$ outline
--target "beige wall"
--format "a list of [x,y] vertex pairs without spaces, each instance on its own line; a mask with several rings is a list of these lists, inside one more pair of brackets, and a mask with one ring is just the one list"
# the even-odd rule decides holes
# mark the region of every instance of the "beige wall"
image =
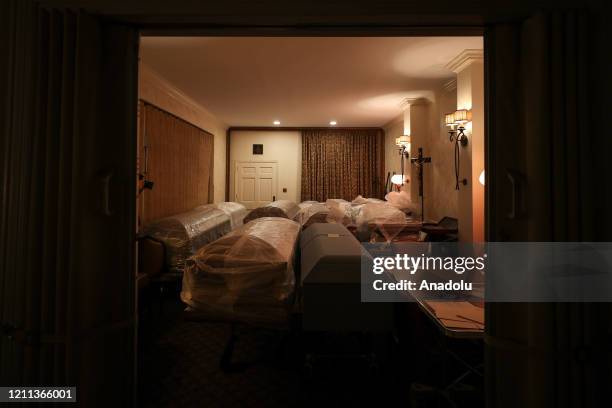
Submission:
[[477,179],[484,168],[484,75],[482,58],[474,58],[463,64],[457,71],[457,109],[472,109],[472,122],[467,124],[465,133],[468,137],[468,145],[461,148],[461,157],[460,178],[467,178],[467,186],[461,185],[459,193],[459,209],[460,218],[464,221],[460,227],[459,236],[460,241],[484,242],[484,188]]
[[430,195],[428,207],[428,217],[437,221],[445,216],[458,218],[461,227],[461,220],[458,213],[458,193],[455,189],[454,162],[454,146],[449,140],[448,130],[443,121],[444,114],[456,110],[456,90],[440,87],[435,93],[435,103],[431,104],[430,122],[431,136],[428,146],[432,161],[430,168],[429,187]]
[[[439,118],[442,112],[455,110],[456,98],[454,91],[448,92],[441,88],[435,91],[433,100],[422,100],[410,105],[411,149],[411,157],[416,157],[418,153],[418,148],[422,146],[424,157],[432,157],[432,163],[424,165],[424,174],[425,218],[432,221],[436,221],[445,216],[457,217],[457,194],[454,188],[453,150],[446,131]],[[385,142],[385,166],[387,172],[400,172],[400,158],[395,143],[395,138],[404,133],[404,115],[402,114],[385,126],[386,137]],[[420,207],[420,199],[418,195],[418,182],[417,169],[407,159],[405,163],[406,168],[405,172],[409,175],[410,181],[403,189],[410,192],[412,201]]]
[[213,194],[214,202],[225,201],[226,144],[226,133],[227,125],[222,122],[183,92],[170,83],[146,65],[141,63],[139,74],[139,98],[159,107],[214,135],[214,153],[213,178],[214,190]]
[[[301,194],[301,131],[279,131],[232,131],[230,137],[230,199],[233,201],[235,180],[234,173],[236,161],[276,161],[278,165],[278,189],[276,199],[286,199],[299,203]],[[264,155],[252,155],[252,144],[263,144]],[[287,188],[287,193],[283,192],[283,188]]]
[[[407,182],[400,188],[404,191],[410,192],[412,201],[416,203],[420,203],[418,193],[418,174],[416,168],[410,164],[410,158],[418,153],[418,147],[424,147],[429,133],[427,129],[428,117],[427,100],[422,100],[409,106],[410,114],[402,113],[392,121],[385,126],[385,163],[386,171],[392,174],[401,174],[401,157],[395,142],[396,138],[406,134],[410,134],[411,146],[411,154],[409,158],[404,158],[404,174]],[[423,154],[427,155],[426,150]]]
[[[404,128],[403,121],[404,119],[402,114],[389,123],[384,127],[385,135],[385,181],[388,173],[391,175],[400,173],[401,164],[400,163],[400,156],[396,145],[395,144],[395,139],[403,134]],[[407,161],[405,161],[406,171],[405,169],[405,174],[409,176],[409,165]]]
[[[484,221],[485,215],[484,188],[477,180],[484,167],[484,79],[482,59],[477,50],[469,50],[458,56],[455,63],[457,75],[455,87],[440,83],[437,89],[433,89],[433,96],[424,103],[416,103],[410,106],[411,148],[411,157],[416,157],[419,147],[423,148],[424,155],[432,158],[432,163],[424,166],[425,219],[436,221],[445,216],[457,217],[459,224],[459,239],[466,242],[473,241],[480,242],[484,241]],[[444,114],[461,108],[472,109],[472,122],[467,124],[468,145],[460,148],[460,179],[467,179],[467,185],[460,184],[460,191],[455,190],[454,145],[449,140],[448,129],[444,123]],[[399,173],[400,161],[394,139],[404,133],[404,115],[402,114],[385,126],[385,161],[386,171]],[[415,204],[419,205],[417,172],[415,167],[410,165],[410,182],[403,190],[410,191],[412,200]]]

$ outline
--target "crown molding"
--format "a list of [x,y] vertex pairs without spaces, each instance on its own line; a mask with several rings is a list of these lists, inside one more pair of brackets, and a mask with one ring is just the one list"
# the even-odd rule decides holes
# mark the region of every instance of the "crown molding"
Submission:
[[455,78],[453,78],[446,82],[442,85],[443,89],[447,92],[452,92],[456,90],[457,88],[457,79]]
[[447,63],[446,68],[456,73],[460,72],[475,62],[483,62],[483,49],[465,49],[450,61]]
[[404,110],[410,106],[413,105],[419,105],[428,103],[427,99],[423,97],[420,97],[416,98],[406,98],[401,101],[399,105],[400,109]]
[[[147,64],[140,63],[140,81],[139,86],[145,84],[154,90],[155,95],[163,95],[174,104],[160,104],[156,97],[150,101],[146,96],[143,99],[191,123],[198,122],[193,124],[204,129],[207,120],[217,123],[223,127],[227,128],[229,126],[222,121],[180,89],[173,84]],[[184,112],[176,111],[176,106],[181,106],[193,116],[189,118],[185,117]],[[139,97],[142,97],[142,93],[139,89]]]

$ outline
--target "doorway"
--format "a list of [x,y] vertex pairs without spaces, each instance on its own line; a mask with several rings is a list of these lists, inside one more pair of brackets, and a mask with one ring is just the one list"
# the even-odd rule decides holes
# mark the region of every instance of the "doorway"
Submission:
[[278,163],[272,162],[237,161],[235,165],[235,190],[234,201],[245,205],[247,209],[254,209],[268,204],[271,202],[276,201],[278,173],[277,167]]
[[[354,185],[357,192],[347,199],[358,199],[357,194],[382,201],[384,195],[374,197],[364,193],[366,187],[383,186],[386,173],[398,173],[403,155],[415,158],[419,148],[434,159],[423,170],[421,179],[416,165],[409,164],[412,173],[402,191],[417,202],[424,201],[420,190],[426,190],[425,219],[429,221],[463,217],[462,213],[470,213],[463,224],[472,229],[472,205],[475,195],[484,203],[484,186],[476,179],[484,169],[484,68],[481,36],[432,37],[333,37],[169,37],[158,34],[142,38],[141,70],[143,74],[140,91],[178,115],[184,115],[213,135],[215,156],[215,201],[227,197],[252,209],[278,199],[287,199],[301,204],[302,191],[304,161],[323,156],[320,166],[328,166],[326,176],[313,164],[307,174],[324,180],[320,202],[341,198],[329,186],[344,183]],[[170,323],[168,330],[155,340],[141,371],[148,378],[141,394],[149,397],[157,392],[172,396],[176,390],[149,386],[169,379],[150,356],[159,354],[160,341],[186,353],[164,365],[182,372],[189,371],[189,364],[199,365],[201,370],[214,373],[215,380],[197,387],[202,399],[211,398],[215,390],[235,387],[236,383],[216,364],[222,344],[236,335],[251,344],[281,344],[287,339],[243,331],[237,334],[214,322]],[[335,391],[321,384],[306,385],[301,376],[301,343],[289,340],[288,359],[275,360],[255,352],[251,364],[235,378],[250,385],[266,372],[270,375],[269,394],[256,401],[264,406],[269,398],[287,398],[286,391],[309,387],[315,391],[314,404]],[[472,143],[460,147],[462,190],[456,191],[452,162],[453,150],[444,121],[447,113],[469,110],[473,123],[466,132]],[[363,383],[364,394],[356,393],[350,383],[362,374],[360,381],[371,376],[358,362],[355,369],[337,372],[336,377],[346,378],[335,397],[339,404],[374,398]],[[402,313],[402,325],[422,328],[424,344],[430,344],[437,333],[415,312],[412,324],[405,309]],[[403,373],[396,366],[384,373],[411,384],[420,374],[409,370]],[[213,342],[201,348],[202,354],[190,352],[192,345],[205,338]],[[397,138],[408,137],[413,151],[406,147],[399,156]],[[228,188],[217,195],[219,174]],[[348,349],[363,346],[349,338],[344,338]],[[341,177],[330,176],[343,162]],[[282,371],[268,366],[289,362]],[[455,229],[452,223],[441,222],[440,228]],[[447,67],[457,65],[463,76],[458,79],[455,70]],[[411,336],[403,331],[402,343]],[[254,64],[243,64],[246,55]],[[362,161],[351,159],[356,151]],[[216,165],[219,157],[226,167]],[[244,349],[234,354],[244,357]],[[476,353],[483,354],[482,344]],[[418,67],[409,62],[419,60]],[[237,390],[235,396],[246,397]],[[482,209],[478,216],[484,221]],[[308,346],[316,343],[307,339]]]

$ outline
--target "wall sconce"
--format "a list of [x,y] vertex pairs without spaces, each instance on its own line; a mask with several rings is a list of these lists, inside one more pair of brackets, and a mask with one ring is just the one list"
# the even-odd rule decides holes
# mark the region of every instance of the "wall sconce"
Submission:
[[[471,110],[465,109],[461,109],[451,113],[445,114],[445,125],[449,127],[449,138],[450,142],[454,143],[455,151],[455,164],[456,186],[456,190],[459,190],[459,186],[460,182],[459,178],[460,158],[459,145],[466,146],[468,142],[467,136],[464,134],[465,129],[464,125],[472,120],[472,114]],[[461,184],[467,185],[467,179],[461,179]]]
[[396,145],[398,146],[398,150],[401,157],[401,175],[394,175],[391,180],[392,183],[398,185],[403,185],[405,181],[404,170],[404,158],[409,158],[410,154],[410,146],[411,148],[410,136],[404,135],[396,138]]
[[485,186],[485,170],[482,170],[481,174],[479,176],[479,181],[481,185]]
[[400,186],[404,184],[404,176],[401,174],[394,174],[391,178],[391,183],[396,184],[394,185]]

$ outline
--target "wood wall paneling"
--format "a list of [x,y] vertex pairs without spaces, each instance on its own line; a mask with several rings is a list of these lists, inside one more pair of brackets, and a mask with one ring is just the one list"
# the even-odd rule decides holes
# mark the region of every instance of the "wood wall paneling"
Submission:
[[148,147],[148,165],[146,178],[155,183],[152,190],[145,190],[142,195],[141,223],[145,224],[150,221],[186,211],[203,204],[213,202],[213,159],[214,139],[213,135],[149,103],[141,101],[141,118],[142,148],[140,152],[140,171],[144,171],[144,146]]

